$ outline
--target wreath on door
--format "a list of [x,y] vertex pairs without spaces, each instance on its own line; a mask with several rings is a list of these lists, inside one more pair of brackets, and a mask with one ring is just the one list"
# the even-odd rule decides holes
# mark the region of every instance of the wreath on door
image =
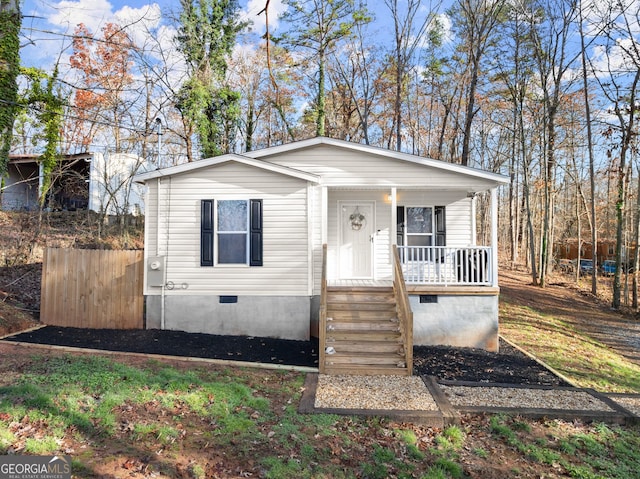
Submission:
[[360,212],[357,205],[354,211],[349,217],[350,224],[352,229],[356,231],[360,230],[366,223],[366,219],[365,215]]

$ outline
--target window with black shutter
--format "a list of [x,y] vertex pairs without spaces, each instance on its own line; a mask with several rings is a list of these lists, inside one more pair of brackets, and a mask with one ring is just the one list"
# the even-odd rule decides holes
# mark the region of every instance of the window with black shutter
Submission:
[[263,236],[262,199],[252,199],[250,200],[201,200],[201,266],[213,266],[217,264],[248,264],[252,266],[263,266]]

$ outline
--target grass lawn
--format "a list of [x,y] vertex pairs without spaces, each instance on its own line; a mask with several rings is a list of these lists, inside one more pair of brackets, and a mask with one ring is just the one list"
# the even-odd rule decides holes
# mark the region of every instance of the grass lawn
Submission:
[[[0,344],[0,454],[71,455],[74,478],[231,478],[242,477],[279,478],[417,478],[421,479],[476,478],[486,479],[559,477],[628,479],[640,476],[640,426],[621,426],[551,420],[533,420],[503,415],[464,415],[460,425],[440,429],[386,419],[319,414],[307,415],[296,412],[304,382],[304,373],[221,366],[187,361],[150,360],[137,357],[40,352],[12,344]],[[571,298],[566,312],[553,311],[506,295],[501,298],[501,333],[533,353],[576,383],[603,391],[640,392],[640,367],[585,333],[570,312],[576,303]]]
[[501,334],[534,355],[581,387],[589,387],[604,392],[640,393],[640,366],[593,337],[578,326],[573,315],[561,314],[553,314],[535,307],[523,305],[502,294],[500,309],[500,322]]
[[367,478],[556,477],[560,474],[586,478],[608,477],[629,479],[640,470],[640,428],[595,424],[588,425],[558,421],[536,421],[504,416],[466,416],[461,425],[437,429],[379,418],[326,415],[302,415],[297,412],[305,375],[296,372],[272,371],[126,358],[61,354],[34,355],[19,347],[3,345],[0,381],[0,454],[71,455],[74,477],[166,477]]

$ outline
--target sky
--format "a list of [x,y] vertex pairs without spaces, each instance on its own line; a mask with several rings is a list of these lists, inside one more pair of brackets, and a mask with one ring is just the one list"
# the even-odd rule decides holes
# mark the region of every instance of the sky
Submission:
[[[83,23],[93,32],[98,32],[108,22],[123,24],[136,22],[141,18],[146,18],[146,26],[159,32],[171,33],[167,18],[172,11],[177,13],[179,2],[172,0],[160,0],[156,1],[144,0],[26,0],[22,5],[23,21],[22,56],[24,64],[30,66],[46,65],[55,61],[60,55],[69,55],[70,38],[63,35],[71,35],[78,24]],[[265,0],[240,0],[241,18],[252,22],[255,33],[263,34],[265,30],[265,15],[256,15],[264,8]],[[269,4],[269,16],[270,28],[278,29],[278,15],[285,9],[281,0],[271,0]],[[144,28],[132,28],[133,32],[142,33]]]
[[[71,35],[78,24],[83,23],[93,32],[99,34],[101,28],[108,22],[133,25],[128,31],[138,45],[145,45],[144,33],[151,30],[167,52],[173,49],[172,39],[175,31],[169,20],[172,13],[177,14],[180,7],[179,0],[23,0],[22,6],[23,20],[23,32],[21,53],[23,65],[40,67],[49,72],[57,60],[62,66],[61,73],[63,78],[70,79],[71,72],[68,67],[65,73],[64,68],[71,53]],[[264,8],[267,0],[239,0],[241,19],[251,21],[254,40],[261,38],[265,31],[265,14],[257,15]],[[379,40],[385,29],[384,25],[386,8],[383,0],[370,0],[367,7],[378,16],[376,29],[370,31]],[[278,17],[286,8],[283,4],[283,0],[269,0],[269,24],[272,32],[277,32],[279,26]],[[593,62],[610,62],[622,64],[621,56],[614,54],[614,58],[605,58],[597,48],[592,51]],[[640,0],[622,0],[637,5]],[[252,48],[246,42],[245,36],[243,48]],[[140,18],[144,18],[144,25],[141,24]],[[439,10],[443,12],[445,7],[441,6]],[[425,5],[429,4],[429,0],[425,0]],[[451,0],[444,1],[450,4]]]

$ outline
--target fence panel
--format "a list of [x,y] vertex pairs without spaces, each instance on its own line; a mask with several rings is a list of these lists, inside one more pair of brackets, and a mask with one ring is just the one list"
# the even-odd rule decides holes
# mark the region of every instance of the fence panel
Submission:
[[123,329],[143,329],[143,252],[138,250],[134,251],[69,249],[47,248],[44,255],[42,279],[40,320],[43,324],[69,327]]

